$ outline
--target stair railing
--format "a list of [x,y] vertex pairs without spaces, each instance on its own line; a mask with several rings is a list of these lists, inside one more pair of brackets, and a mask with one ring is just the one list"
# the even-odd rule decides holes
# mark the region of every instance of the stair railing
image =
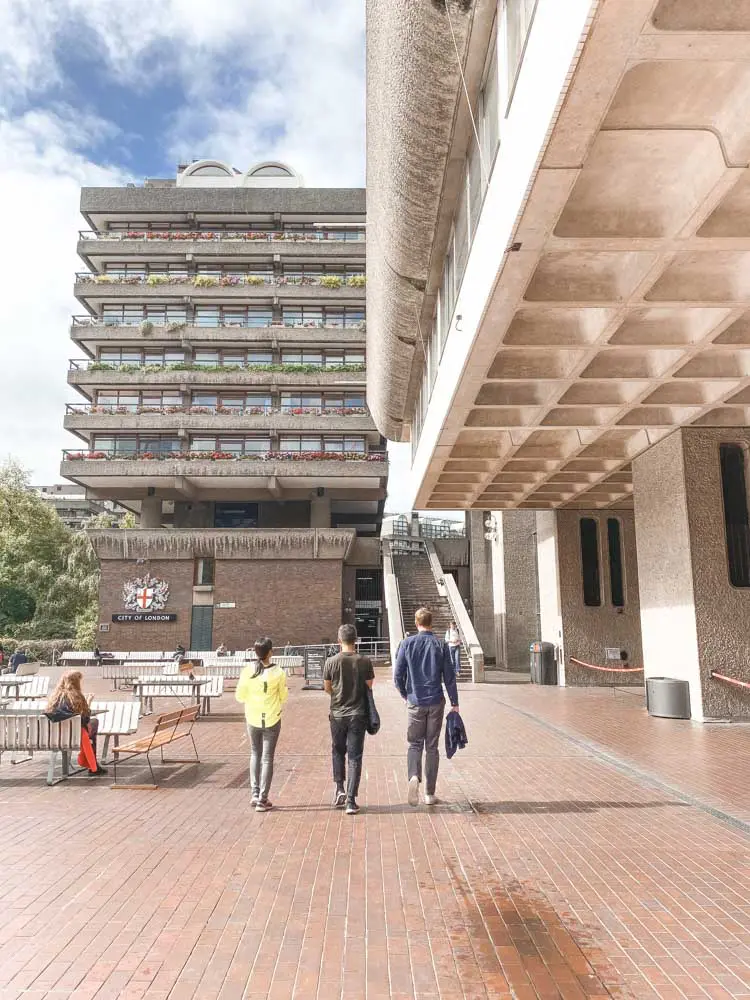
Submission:
[[444,573],[433,542],[425,539],[424,544],[431,568],[439,593],[447,599],[471,668],[472,682],[480,682],[484,680],[484,657],[482,648],[465,605],[452,575]]
[[404,625],[399,586],[393,563],[393,555],[390,540],[382,539],[383,564],[384,572],[383,577],[384,595],[388,619],[391,664],[395,666],[396,655],[400,644],[406,634]]

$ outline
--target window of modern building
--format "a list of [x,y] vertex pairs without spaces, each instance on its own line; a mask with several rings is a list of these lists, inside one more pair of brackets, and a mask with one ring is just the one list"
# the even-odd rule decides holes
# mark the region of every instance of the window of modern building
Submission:
[[723,500],[725,529],[729,576],[732,586],[740,588],[750,587],[750,518],[748,508],[747,477],[747,454],[745,448],[738,444],[725,443],[720,445],[720,460]]
[[208,435],[192,436],[190,443],[190,450],[196,452],[219,452],[237,455],[259,454],[269,452],[271,448],[270,436],[260,434],[245,436],[220,436]]
[[320,326],[323,324],[324,312],[321,307],[301,305],[302,306],[294,306],[284,307],[282,315],[284,324],[290,326],[300,326],[305,325]]
[[296,452],[328,452],[332,453],[351,452],[364,453],[366,449],[366,443],[363,436],[354,436],[300,435],[291,435],[285,434],[280,436],[279,445],[281,451]]
[[242,327],[263,327],[270,326],[272,319],[272,308],[268,306],[231,306],[209,305],[196,305],[195,310],[195,325],[205,327],[233,326]]
[[221,349],[198,349],[194,351],[193,362],[196,366],[207,367],[258,365],[268,365],[273,363],[273,355],[271,351],[265,350]]
[[508,107],[511,103],[521,64],[528,35],[531,28],[537,0],[504,0],[505,12],[505,29],[507,64],[507,73]]
[[180,392],[153,390],[145,390],[141,392],[130,390],[100,390],[96,397],[96,405],[110,407],[123,407],[134,411],[140,408],[150,408],[179,407],[182,403],[182,397]]
[[585,605],[591,607],[601,607],[601,594],[598,521],[593,518],[580,518],[580,545],[583,585],[583,596]]
[[185,305],[171,305],[157,304],[153,305],[133,304],[102,304],[102,322],[106,325],[137,325],[147,320],[157,325],[165,325],[169,323],[187,323],[187,311]]
[[205,176],[226,177],[231,176],[231,173],[225,168],[215,165],[206,165],[189,171],[189,176]]
[[299,408],[321,408],[323,404],[321,393],[311,393],[281,392],[281,408],[285,410]]
[[194,585],[199,586],[208,586],[214,584],[215,576],[215,558],[203,557],[194,560]]
[[92,450],[100,451],[117,456],[135,455],[147,453],[152,454],[167,454],[181,451],[181,444],[179,438],[164,436],[143,434],[145,435],[94,435],[92,443]]
[[621,532],[621,521],[617,518],[607,518],[607,525],[611,604],[617,608],[623,608],[625,604],[624,571]]
[[258,527],[258,504],[249,502],[216,502],[214,509],[214,528],[239,528],[252,529]]
[[270,280],[273,273],[272,263],[254,262],[248,263],[229,263],[225,264],[213,263],[199,263],[196,268],[198,275],[220,279],[224,277],[240,277],[255,276]]

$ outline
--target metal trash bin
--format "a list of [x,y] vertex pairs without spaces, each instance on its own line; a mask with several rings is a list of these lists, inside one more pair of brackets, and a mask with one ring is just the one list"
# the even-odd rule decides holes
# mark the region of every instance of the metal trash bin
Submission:
[[555,644],[548,642],[538,641],[530,644],[530,661],[531,683],[554,686],[558,683],[556,658],[555,653]]
[[654,717],[680,719],[690,719],[691,715],[689,682],[682,680],[663,677],[652,677],[646,679],[646,706],[649,714]]

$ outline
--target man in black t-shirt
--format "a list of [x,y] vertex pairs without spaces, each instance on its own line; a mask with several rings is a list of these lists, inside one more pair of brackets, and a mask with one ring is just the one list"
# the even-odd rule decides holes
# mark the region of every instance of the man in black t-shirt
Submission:
[[[336,787],[333,805],[338,808],[346,807],[347,814],[354,815],[360,810],[356,800],[360,782],[366,725],[365,691],[367,687],[373,687],[374,671],[370,658],[356,654],[357,633],[353,625],[342,625],[337,632],[341,651],[326,661],[323,672],[324,688],[331,695],[330,711],[333,775]],[[345,756],[348,758],[348,783],[346,779]]]

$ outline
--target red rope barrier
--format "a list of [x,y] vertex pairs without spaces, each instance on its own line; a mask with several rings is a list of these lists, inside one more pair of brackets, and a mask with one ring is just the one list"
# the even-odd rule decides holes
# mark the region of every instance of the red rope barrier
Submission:
[[631,667],[624,667],[618,668],[606,667],[587,663],[576,658],[570,657],[570,662],[576,665],[603,672],[621,673],[636,672],[643,672],[643,668]]
[[724,675],[715,671],[711,671],[710,676],[711,678],[720,680],[735,686],[750,690],[750,683]]

